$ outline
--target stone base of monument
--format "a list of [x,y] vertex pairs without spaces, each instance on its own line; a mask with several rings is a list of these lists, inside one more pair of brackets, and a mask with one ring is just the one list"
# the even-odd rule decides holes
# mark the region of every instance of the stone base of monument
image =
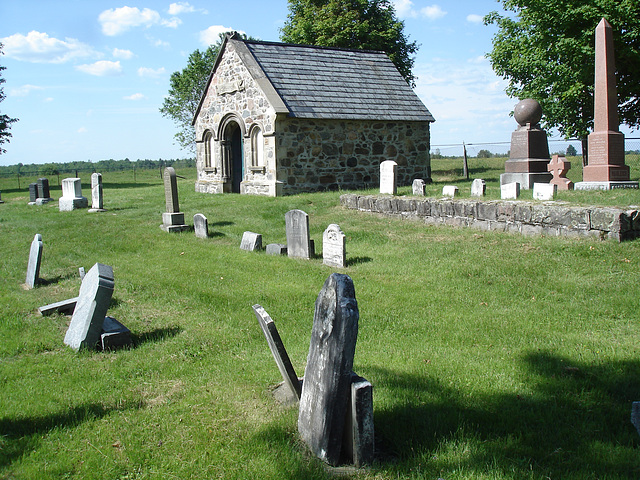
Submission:
[[579,182],[575,183],[574,188],[576,190],[608,190],[629,188],[632,189],[639,189],[639,182],[635,181],[602,181],[596,182],[592,181],[590,182]]
[[42,205],[50,202],[54,200],[53,198],[37,198],[35,204],[38,205]]
[[553,177],[551,173],[505,173],[500,175],[500,184],[503,185],[515,182],[519,183],[522,190],[528,190],[533,188],[534,183],[549,183]]
[[90,213],[101,212],[105,212],[108,210],[101,208],[92,208],[87,211]]
[[178,232],[188,230],[190,227],[184,223],[184,213],[180,212],[174,213],[168,213],[166,212],[162,214],[163,224],[159,227],[163,230],[167,232]]
[[77,209],[84,208],[88,208],[88,201],[86,197],[79,197],[69,198],[61,197],[58,202],[59,207],[59,211],[71,211]]
[[102,328],[100,338],[100,343],[99,347],[103,350],[115,349],[133,345],[130,330],[114,318],[112,317],[106,316]]

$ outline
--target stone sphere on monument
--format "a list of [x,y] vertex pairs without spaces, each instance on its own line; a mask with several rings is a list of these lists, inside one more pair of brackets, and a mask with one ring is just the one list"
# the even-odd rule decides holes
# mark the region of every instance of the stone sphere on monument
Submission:
[[539,122],[542,116],[542,109],[538,101],[531,99],[523,99],[514,108],[514,117],[520,126],[525,126],[526,124],[535,125]]

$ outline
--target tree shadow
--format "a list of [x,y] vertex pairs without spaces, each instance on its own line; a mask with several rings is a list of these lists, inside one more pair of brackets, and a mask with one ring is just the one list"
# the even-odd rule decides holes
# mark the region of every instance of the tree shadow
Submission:
[[183,331],[182,327],[175,326],[171,327],[159,328],[151,331],[138,334],[131,334],[132,342],[132,348],[136,348],[146,343],[157,342],[162,341],[168,338],[174,337]]
[[19,418],[0,418],[0,435],[2,439],[2,448],[0,448],[0,466],[7,466],[27,452],[31,452],[37,448],[42,437],[52,430],[60,428],[72,428],[85,422],[99,419],[115,411],[125,411],[141,407],[138,403],[131,403],[116,407],[106,407],[101,403],[87,403],[72,408],[68,410],[49,415]]
[[640,458],[635,450],[640,442],[634,427],[630,423],[631,403],[640,399],[640,361],[626,361],[595,365],[577,363],[548,352],[533,352],[520,359],[530,373],[534,383],[522,389],[522,394],[514,393],[478,394],[472,389],[459,387],[428,376],[399,374],[383,367],[368,369],[367,376],[382,388],[388,388],[397,400],[396,405],[375,410],[376,448],[381,466],[400,461],[407,472],[426,457],[436,459],[439,450],[448,445],[472,444],[461,460],[440,456],[437,466],[443,471],[462,470],[484,472],[490,464],[496,471],[515,472],[516,477],[525,478],[533,474],[541,477],[562,478],[570,473],[576,478],[590,478],[640,476]]
[[356,257],[351,257],[347,259],[346,264],[346,266],[351,266],[366,263],[373,261],[374,260],[370,257],[366,256],[354,256]]
[[216,227],[231,226],[235,224],[234,222],[228,221],[218,221],[220,222],[210,223],[209,222],[209,226],[212,227]]

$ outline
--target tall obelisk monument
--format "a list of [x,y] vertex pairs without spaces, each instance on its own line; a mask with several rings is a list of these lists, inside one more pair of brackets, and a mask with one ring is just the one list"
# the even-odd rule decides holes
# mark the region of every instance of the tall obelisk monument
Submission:
[[594,102],[594,131],[588,136],[589,164],[583,168],[583,181],[576,184],[575,189],[606,189],[626,187],[637,188],[638,182],[630,182],[630,168],[625,164],[624,143],[624,135],[619,131],[618,102],[616,86],[614,53],[612,27],[604,17],[595,29],[595,79]]

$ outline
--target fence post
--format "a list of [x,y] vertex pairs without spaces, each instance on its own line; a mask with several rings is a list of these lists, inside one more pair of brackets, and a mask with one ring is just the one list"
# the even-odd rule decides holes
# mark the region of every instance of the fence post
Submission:
[[466,146],[463,140],[463,174],[464,178],[468,180],[469,178],[468,163]]

